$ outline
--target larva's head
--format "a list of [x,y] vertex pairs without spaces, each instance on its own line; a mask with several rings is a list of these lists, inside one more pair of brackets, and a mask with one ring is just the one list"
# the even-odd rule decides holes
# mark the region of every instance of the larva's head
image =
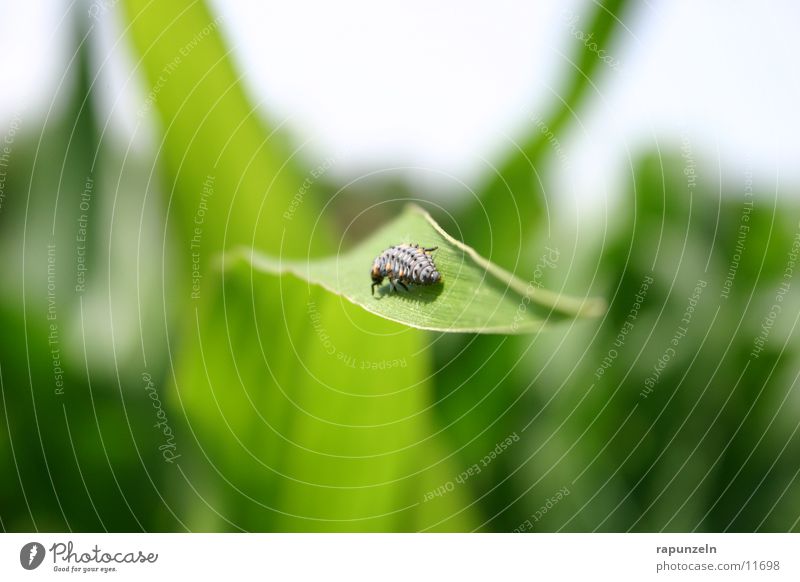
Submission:
[[384,277],[381,272],[380,266],[376,262],[373,266],[370,272],[371,277],[372,281],[371,290],[371,294],[374,295],[375,287],[380,285],[383,281]]
[[380,285],[383,281],[384,277],[381,272],[379,265],[375,264],[372,268],[370,272],[371,277],[372,281],[375,285]]

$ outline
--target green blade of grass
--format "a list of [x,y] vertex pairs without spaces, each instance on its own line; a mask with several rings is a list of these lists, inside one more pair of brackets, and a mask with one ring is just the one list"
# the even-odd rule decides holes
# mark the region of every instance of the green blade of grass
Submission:
[[[350,251],[338,256],[305,262],[278,258],[247,249],[239,250],[233,258],[242,256],[258,271],[276,274],[290,274],[322,287],[377,315],[415,328],[447,332],[520,334],[535,332],[547,324],[577,317],[592,317],[603,313],[604,307],[602,300],[571,298],[540,288],[536,282],[524,282],[479,255],[473,249],[450,236],[420,207],[410,204],[400,215]],[[375,257],[386,248],[401,243],[417,243],[429,247],[438,247],[432,256],[442,277],[441,283],[427,286],[412,285],[408,291],[391,292],[388,283],[372,294],[369,271]]]

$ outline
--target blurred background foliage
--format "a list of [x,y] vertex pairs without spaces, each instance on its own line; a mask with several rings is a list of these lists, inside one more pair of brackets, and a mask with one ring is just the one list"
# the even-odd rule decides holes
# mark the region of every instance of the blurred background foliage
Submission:
[[[381,319],[297,280],[238,269],[223,273],[214,267],[220,252],[240,244],[294,259],[328,254],[361,238],[412,196],[408,185],[391,180],[370,187],[373,201],[386,203],[365,213],[363,198],[323,178],[304,188],[308,174],[279,129],[265,126],[244,91],[213,16],[202,3],[124,1],[121,10],[145,88],[159,88],[151,106],[162,132],[157,153],[126,152],[106,138],[94,108],[96,90],[87,56],[88,20],[75,22],[75,56],[68,70],[70,99],[37,127],[28,121],[15,136],[0,214],[0,249],[7,271],[0,284],[0,464],[0,526],[3,530],[218,531],[626,531],[797,531],[800,512],[796,323],[800,312],[796,287],[790,288],[758,358],[750,355],[778,293],[800,224],[800,206],[758,190],[744,194],[745,173],[723,182],[721,171],[688,143],[635,154],[626,189],[603,229],[579,238],[552,218],[552,164],[557,153],[538,126],[486,179],[476,199],[448,213],[429,205],[444,228],[519,277],[571,294],[606,296],[610,308],[603,319],[565,324],[530,337],[429,334]],[[595,91],[602,60],[580,43],[560,98],[542,119],[555,137],[567,131]],[[631,8],[622,0],[596,4],[585,25],[601,46],[610,44]],[[82,214],[88,214],[87,287],[78,292],[76,234]],[[646,398],[641,392],[670,345],[676,348]],[[559,264],[537,272],[535,267],[547,248],[559,248]],[[201,261],[200,297],[192,298],[193,259]],[[740,255],[728,296],[722,297],[733,259]],[[63,369],[63,394],[55,386],[54,361]],[[289,219],[284,215],[298,192],[307,191]],[[176,458],[165,462],[163,446],[173,441]],[[635,321],[625,326],[647,280]],[[740,235],[745,214],[749,228],[743,248]],[[166,418],[173,440],[156,423]],[[395,360],[403,365],[362,370]],[[695,295],[690,322],[681,323]]]

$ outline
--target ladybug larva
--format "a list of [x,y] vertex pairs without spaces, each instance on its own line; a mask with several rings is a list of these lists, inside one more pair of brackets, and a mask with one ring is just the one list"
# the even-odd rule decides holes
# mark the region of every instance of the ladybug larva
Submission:
[[381,284],[384,278],[388,278],[392,290],[397,290],[396,285],[399,284],[408,292],[407,284],[430,285],[440,282],[441,276],[429,254],[439,247],[422,247],[417,244],[410,244],[406,243],[390,247],[381,253],[375,260],[370,272],[372,283],[371,289],[373,296],[375,287]]

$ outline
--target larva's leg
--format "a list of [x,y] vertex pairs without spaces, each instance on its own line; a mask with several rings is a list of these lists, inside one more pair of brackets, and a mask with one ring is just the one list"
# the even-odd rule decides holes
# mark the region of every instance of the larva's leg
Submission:
[[434,251],[438,249],[438,246],[434,246],[436,247],[425,248],[421,249],[425,252],[430,252]]
[[405,283],[402,281],[398,280],[397,282],[408,292],[409,290]]

